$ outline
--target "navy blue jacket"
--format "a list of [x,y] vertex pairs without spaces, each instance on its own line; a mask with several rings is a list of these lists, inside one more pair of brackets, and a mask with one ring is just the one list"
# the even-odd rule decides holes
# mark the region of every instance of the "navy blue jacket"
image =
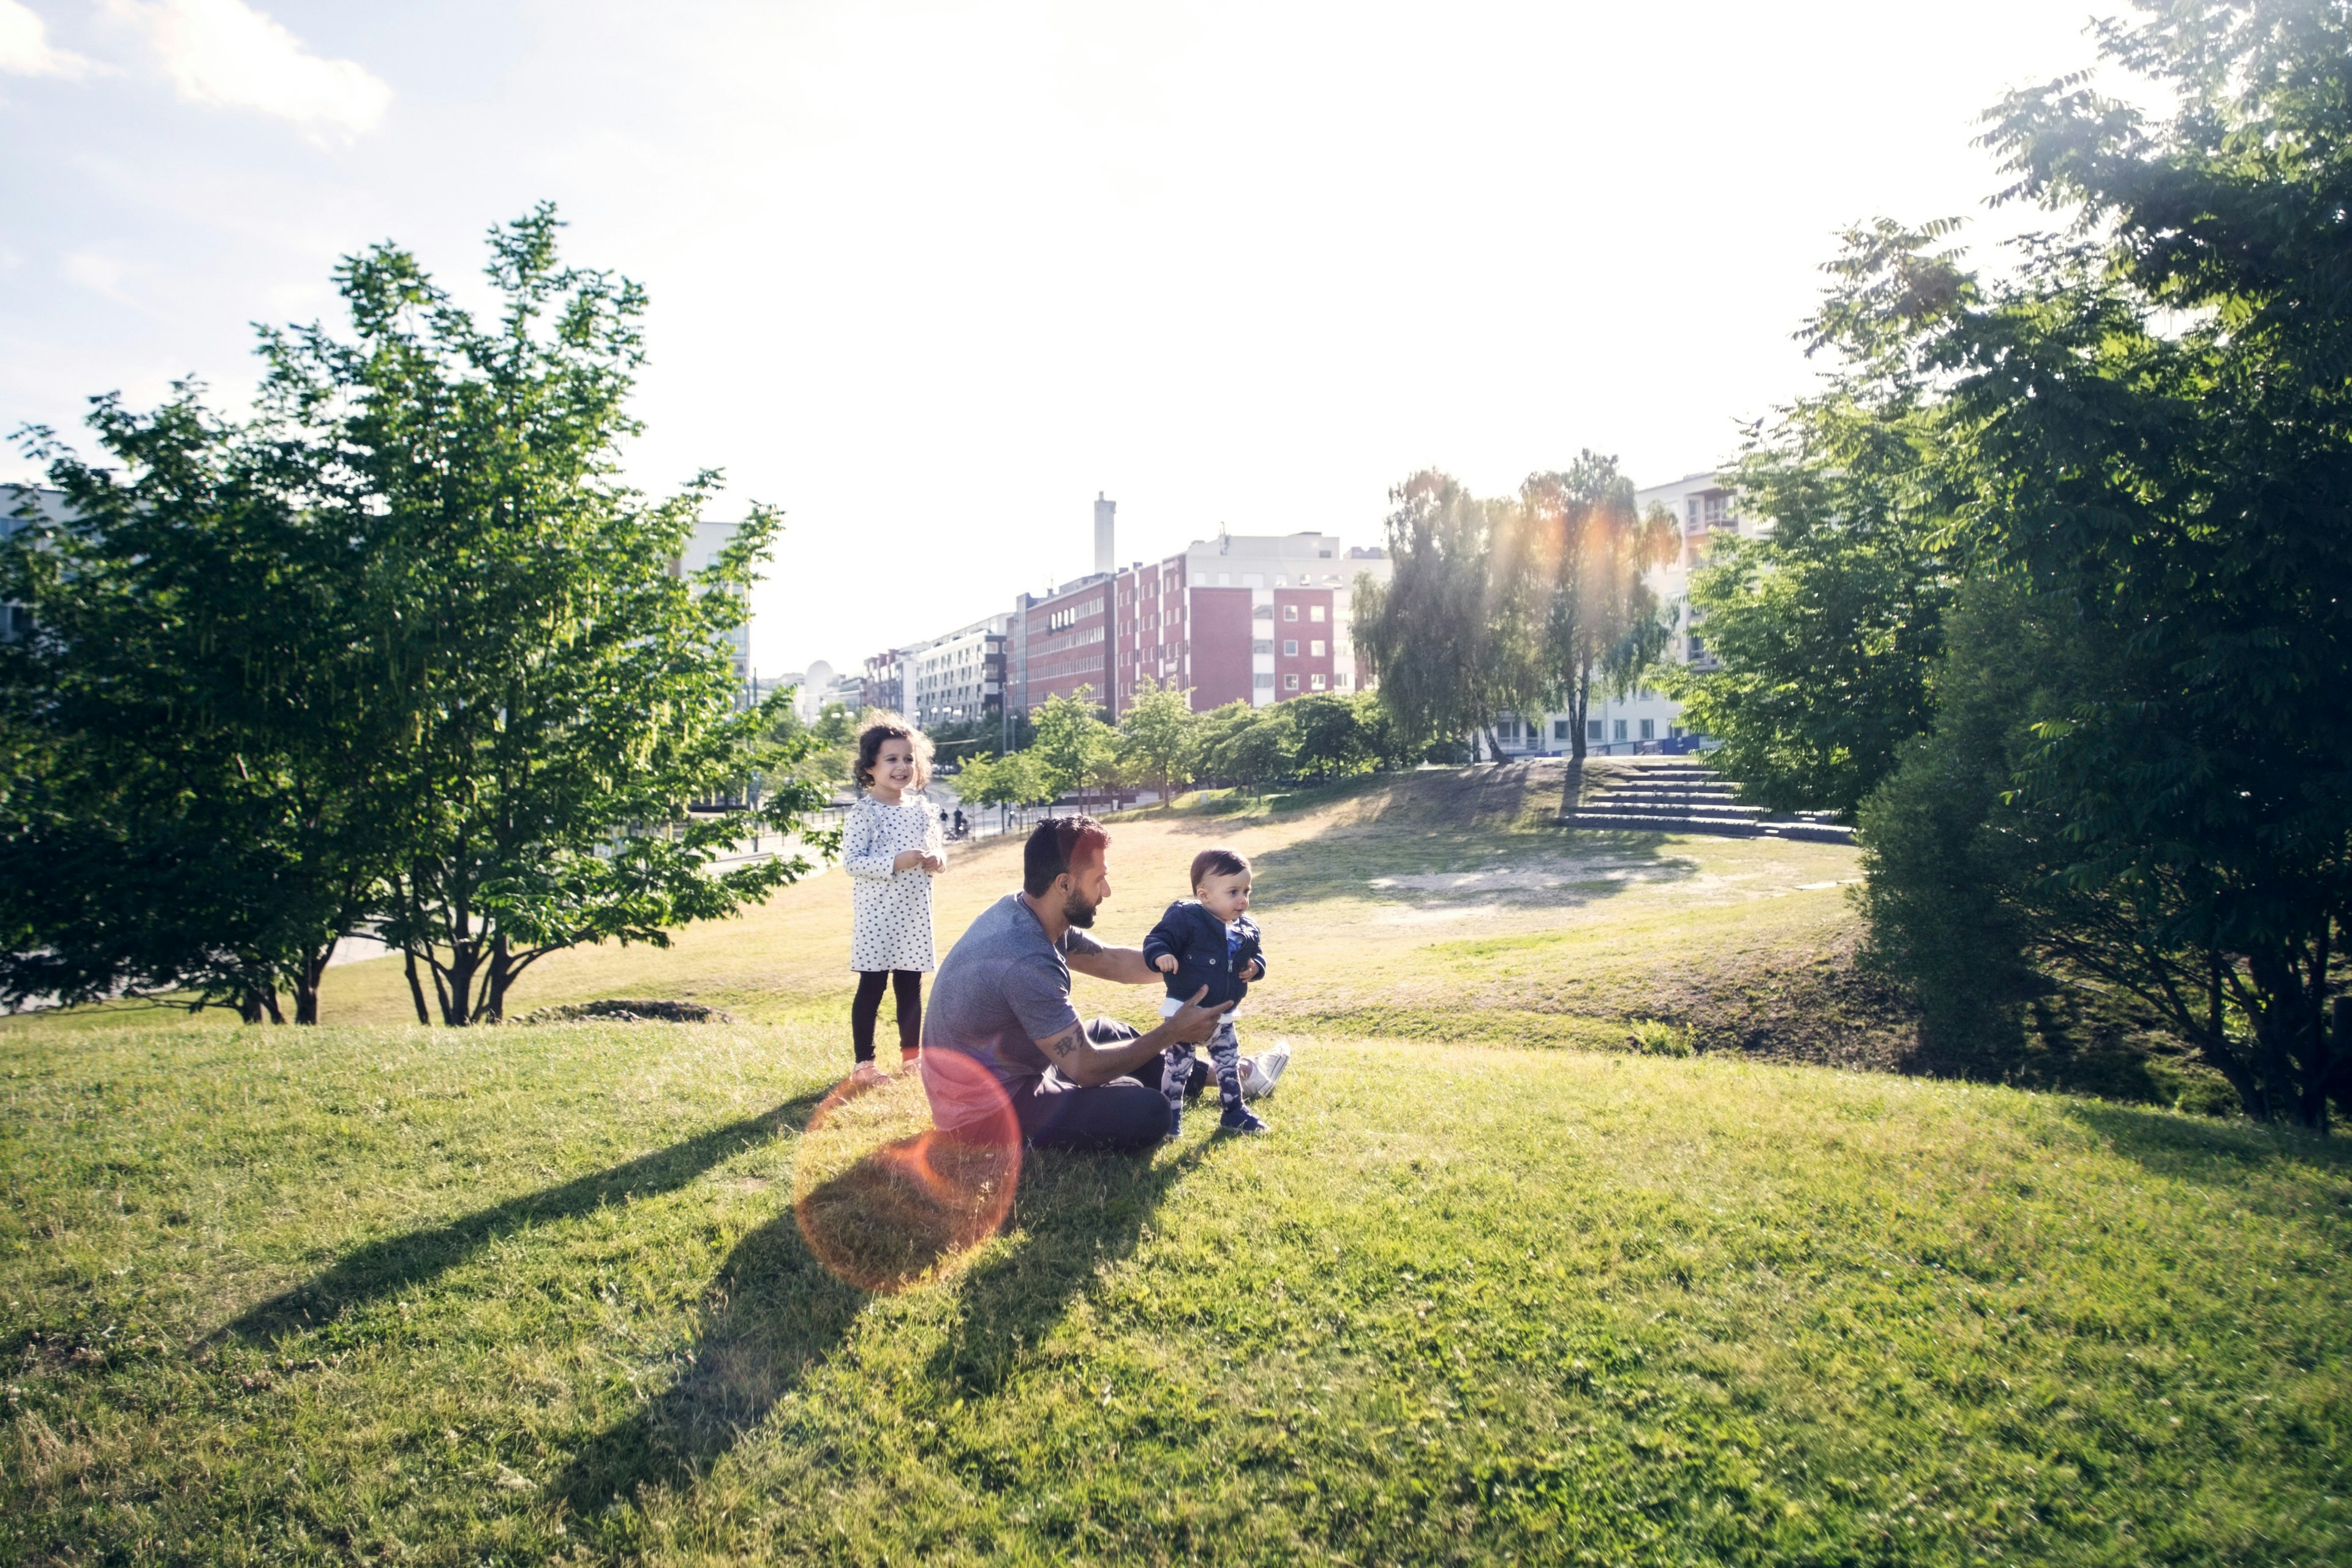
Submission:
[[1255,959],[1263,973],[1265,967],[1258,929],[1244,913],[1237,922],[1242,941],[1229,955],[1226,925],[1196,900],[1180,900],[1171,905],[1145,940],[1142,950],[1146,962],[1155,963],[1161,954],[1174,954],[1179,967],[1165,979],[1169,996],[1186,1001],[1205,985],[1208,993],[1200,1005],[1209,1006],[1243,1000],[1249,987],[1238,975]]

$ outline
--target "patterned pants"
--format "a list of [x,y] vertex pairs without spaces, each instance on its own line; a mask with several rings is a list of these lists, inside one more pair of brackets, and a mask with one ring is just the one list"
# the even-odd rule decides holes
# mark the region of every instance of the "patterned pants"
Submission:
[[[1222,1104],[1226,1108],[1238,1107],[1243,1101],[1238,1068],[1238,1038],[1234,1024],[1223,1021],[1207,1043],[1210,1058],[1217,1073]],[[1163,1056],[1161,1089],[1171,1109],[1171,1136],[1181,1123],[1186,1089],[1198,1060],[1191,1045],[1181,1044],[1168,1047]]]

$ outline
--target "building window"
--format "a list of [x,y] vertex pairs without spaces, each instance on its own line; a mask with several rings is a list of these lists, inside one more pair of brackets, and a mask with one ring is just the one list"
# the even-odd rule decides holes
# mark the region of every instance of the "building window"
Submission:
[[1284,676],[1284,689],[1296,692],[1299,688],[1299,676],[1294,673]]
[[1323,623],[1327,618],[1327,606],[1318,605],[1310,607],[1309,618],[1313,623]]
[[1309,645],[1310,656],[1318,658],[1323,657],[1327,654],[1327,646],[1325,641],[1321,639],[1315,639],[1310,641]]
[[1570,721],[1564,719],[1557,719],[1553,721],[1552,731],[1552,739],[1556,742],[1566,742],[1570,738]]
[[1613,732],[1612,738],[1613,742],[1625,742],[1628,738],[1628,721],[1621,719],[1613,721]]
[[1320,673],[1310,676],[1310,689],[1319,691],[1327,689],[1327,678]]
[[1587,726],[1587,738],[1590,742],[1600,742],[1603,737],[1603,728],[1602,721],[1599,720],[1589,720]]
[[1297,622],[1298,618],[1298,606],[1294,604],[1284,605],[1283,610],[1283,619],[1286,622]]
[[1272,656],[1274,649],[1274,645],[1272,639],[1254,639],[1252,646],[1253,655]]
[[1297,657],[1298,650],[1298,643],[1297,639],[1284,639],[1282,646],[1282,652],[1285,657]]
[[1271,689],[1274,683],[1274,678],[1271,672],[1257,672],[1254,677],[1254,686],[1263,689]]
[[1640,739],[1645,742],[1655,740],[1655,721],[1647,718],[1639,721]]
[[1693,635],[1687,637],[1688,658],[1691,661],[1696,661],[1706,656],[1703,639],[1698,636]]

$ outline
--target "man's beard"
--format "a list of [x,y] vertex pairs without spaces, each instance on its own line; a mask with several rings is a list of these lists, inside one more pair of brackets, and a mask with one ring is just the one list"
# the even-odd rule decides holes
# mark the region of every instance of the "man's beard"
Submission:
[[1074,890],[1066,897],[1065,904],[1065,918],[1069,925],[1081,929],[1091,928],[1098,910],[1098,904],[1085,900]]

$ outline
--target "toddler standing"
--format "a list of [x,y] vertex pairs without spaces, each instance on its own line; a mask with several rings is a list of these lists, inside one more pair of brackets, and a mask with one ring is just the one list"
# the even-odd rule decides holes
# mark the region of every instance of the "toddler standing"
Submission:
[[945,866],[936,816],[922,792],[929,784],[931,746],[926,735],[902,723],[886,721],[868,726],[860,735],[854,775],[862,791],[848,813],[844,836],[843,865],[852,879],[854,914],[851,966],[860,976],[851,1015],[856,1080],[872,1083],[885,1077],[875,1064],[875,1035],[881,996],[887,983],[894,992],[903,1062],[919,1057],[922,975],[935,968],[929,879]]
[[[1252,980],[1262,978],[1265,968],[1258,928],[1247,916],[1252,879],[1248,861],[1234,850],[1212,847],[1196,856],[1190,868],[1195,898],[1172,902],[1143,943],[1144,957],[1168,977],[1162,1016],[1171,1016],[1205,986],[1202,1007],[1243,1000]],[[1234,1013],[1227,1013],[1207,1045],[1217,1074],[1222,1104],[1220,1131],[1255,1134],[1267,1131],[1267,1124],[1244,1104]],[[1171,1137],[1181,1126],[1185,1088],[1198,1062],[1190,1045],[1171,1046],[1164,1055],[1161,1085],[1171,1108]]]

